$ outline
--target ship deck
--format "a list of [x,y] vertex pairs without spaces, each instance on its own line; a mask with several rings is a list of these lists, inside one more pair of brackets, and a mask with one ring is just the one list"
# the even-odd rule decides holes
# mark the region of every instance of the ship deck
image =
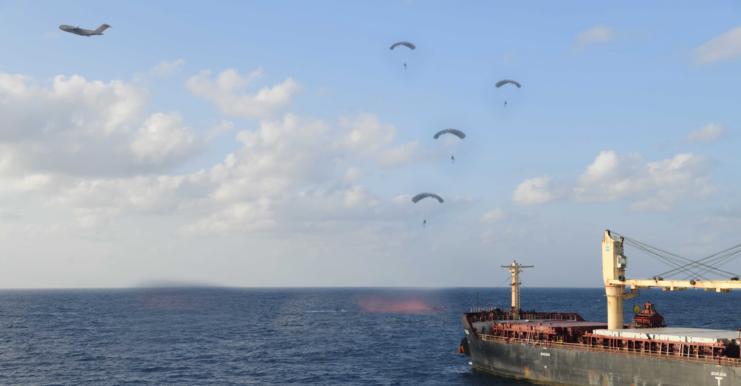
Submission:
[[665,341],[696,343],[713,343],[734,344],[738,345],[741,338],[738,331],[717,330],[709,329],[687,328],[650,328],[648,329],[623,329],[619,330],[601,329],[595,330],[592,334],[612,337],[642,339],[647,339]]
[[572,320],[547,320],[520,320],[498,321],[493,323],[509,323],[527,327],[534,327],[536,326],[558,328],[565,328],[584,327],[597,329],[607,327],[607,323],[599,322],[582,321]]

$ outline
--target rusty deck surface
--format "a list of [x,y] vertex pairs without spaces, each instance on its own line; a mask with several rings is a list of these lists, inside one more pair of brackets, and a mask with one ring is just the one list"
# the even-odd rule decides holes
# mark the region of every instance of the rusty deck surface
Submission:
[[608,329],[597,329],[592,334],[610,337],[629,338],[649,339],[665,341],[699,343],[711,343],[738,344],[739,336],[739,331],[716,330],[712,329],[686,328],[663,328],[633,329],[610,330]]
[[598,322],[580,321],[569,321],[547,320],[541,320],[537,321],[525,321],[516,324],[519,326],[528,327],[537,327],[535,326],[558,328],[570,328],[577,327],[582,328],[587,327],[585,328],[603,329],[607,327],[607,323]]

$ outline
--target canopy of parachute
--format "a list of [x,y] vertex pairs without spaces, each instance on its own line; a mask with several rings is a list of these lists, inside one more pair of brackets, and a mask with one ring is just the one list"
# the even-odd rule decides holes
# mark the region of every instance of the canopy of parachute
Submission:
[[445,134],[452,134],[460,138],[460,139],[464,139],[466,136],[466,134],[459,130],[455,129],[446,129],[440,131],[434,135],[434,138],[437,139],[442,135]]
[[441,203],[445,202],[444,201],[441,197],[435,194],[429,193],[420,193],[413,197],[412,200],[413,203],[416,203],[421,200],[428,197],[436,199]]
[[502,80],[497,83],[496,82],[496,87],[499,88],[506,84],[513,84],[517,86],[519,88],[521,88],[521,85],[517,82],[513,80]]
[[415,50],[416,48],[417,47],[413,44],[408,42],[400,42],[393,44],[390,48],[390,50],[394,50],[397,46],[405,46],[412,50]]

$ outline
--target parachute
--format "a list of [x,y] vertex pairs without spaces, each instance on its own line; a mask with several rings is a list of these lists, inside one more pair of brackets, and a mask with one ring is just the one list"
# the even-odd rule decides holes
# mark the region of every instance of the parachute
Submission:
[[402,45],[407,47],[411,49],[411,50],[415,50],[416,48],[417,47],[413,44],[408,42],[400,42],[393,44],[390,48],[390,50],[394,50],[395,47]]
[[442,135],[447,133],[452,134],[460,138],[460,139],[464,139],[466,136],[466,134],[459,130],[455,129],[446,129],[439,132],[434,135],[434,138],[437,139]]
[[518,82],[511,80],[502,80],[497,83],[496,82],[496,87],[499,88],[506,84],[510,83],[515,85],[518,87],[516,88],[521,88],[521,86]]
[[429,193],[420,193],[413,197],[412,200],[413,203],[416,203],[421,200],[425,198],[429,197],[437,199],[440,203],[443,203],[444,201],[441,197],[435,194]]

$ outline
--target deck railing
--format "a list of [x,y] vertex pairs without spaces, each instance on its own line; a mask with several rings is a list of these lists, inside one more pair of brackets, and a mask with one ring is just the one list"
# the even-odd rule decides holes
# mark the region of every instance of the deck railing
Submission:
[[597,347],[584,344],[543,341],[501,337],[487,334],[478,334],[480,339],[486,341],[494,341],[506,344],[535,345],[540,347],[568,349],[581,351],[596,352],[645,357],[682,361],[741,367],[741,359],[721,357],[707,357],[701,356],[697,357],[683,356],[662,353],[658,353],[654,351],[638,351],[628,350],[624,348],[609,348]]

